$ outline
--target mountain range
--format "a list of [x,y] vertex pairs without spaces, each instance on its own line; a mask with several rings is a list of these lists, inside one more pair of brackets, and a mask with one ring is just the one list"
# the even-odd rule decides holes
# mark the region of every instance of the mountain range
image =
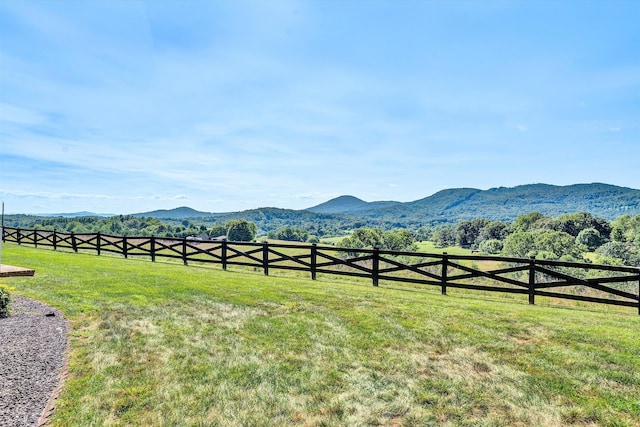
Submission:
[[198,211],[192,208],[188,207],[179,207],[172,209],[168,210],[164,209],[141,213],[138,213],[131,215],[137,217],[144,217],[162,219],[183,219],[201,217],[212,217],[219,216],[225,214],[219,214],[208,212]]
[[485,190],[470,188],[459,188],[443,190],[422,199],[410,202],[384,201],[367,202],[356,197],[345,195],[303,210],[296,210],[273,208],[263,208],[231,213],[212,213],[199,211],[186,207],[142,213],[134,215],[166,219],[206,218],[210,222],[223,221],[242,218],[252,221],[264,222],[270,220],[282,225],[298,225],[316,219],[321,222],[336,220],[351,222],[361,226],[403,227],[412,228],[440,223],[450,223],[477,218],[486,218],[492,220],[511,221],[520,215],[532,212],[538,212],[551,217],[578,212],[589,212],[596,216],[611,220],[623,215],[640,215],[640,190],[600,183],[559,186],[544,184],[534,184],[511,187],[502,187]]
[[381,209],[393,206],[402,205],[402,202],[390,201],[367,202],[353,196],[345,195],[333,199],[313,207],[306,209],[306,211],[317,213],[340,213],[345,214],[364,211]]

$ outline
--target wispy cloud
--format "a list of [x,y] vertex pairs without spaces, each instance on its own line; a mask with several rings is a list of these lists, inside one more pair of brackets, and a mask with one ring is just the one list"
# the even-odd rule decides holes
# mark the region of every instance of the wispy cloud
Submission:
[[[159,209],[170,203],[195,203],[200,210],[235,210],[269,204],[302,209],[343,193],[409,201],[452,186],[490,187],[538,182],[562,183],[601,181],[637,187],[637,168],[630,159],[640,156],[636,139],[640,59],[628,34],[634,33],[639,6],[631,2],[554,5],[555,22],[549,22],[547,5],[456,2],[258,2],[152,2],[0,2],[0,144],[0,183],[11,190],[12,203],[27,209],[54,209],[21,202],[36,194],[107,195],[113,212]],[[76,197],[85,211],[106,201],[98,197]],[[627,155],[595,149],[612,143],[612,137]],[[581,146],[580,165],[567,161]]]
[[115,197],[111,195],[101,194],[87,194],[89,193],[82,194],[62,193],[40,192],[13,191],[0,189],[0,194],[4,197],[33,198],[56,200],[81,199],[114,199]]

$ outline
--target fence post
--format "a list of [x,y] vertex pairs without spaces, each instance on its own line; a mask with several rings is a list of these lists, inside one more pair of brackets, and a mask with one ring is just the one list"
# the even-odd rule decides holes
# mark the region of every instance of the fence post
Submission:
[[2,225],[2,242],[5,242],[6,240],[6,236],[5,229],[4,225]]
[[127,236],[125,235],[123,235],[122,240],[122,248],[123,254],[126,260],[128,257],[128,247]]
[[227,268],[227,242],[226,238],[222,238],[221,249],[222,267],[226,272]]
[[448,257],[447,252],[443,252],[442,266],[441,279],[441,294],[443,295],[447,295],[447,280],[448,266]]
[[34,229],[33,232],[33,239],[35,248],[37,248],[38,244],[38,234],[36,229]]
[[263,242],[263,266],[264,274],[267,275],[269,274],[268,253],[269,255],[268,246],[268,242],[264,241],[266,242]]
[[54,251],[57,250],[57,232],[55,228],[53,231],[53,245]]
[[638,281],[638,315],[640,315],[640,269],[638,269],[639,280]]
[[152,235],[150,241],[150,253],[152,262],[155,262],[156,260],[155,248],[156,244],[156,240],[155,236]]
[[314,243],[311,246],[311,257],[310,261],[311,265],[311,276],[312,280],[316,280],[316,276],[317,252],[317,245],[318,244]]
[[101,233],[99,232],[97,232],[96,239],[96,243],[97,255],[100,256],[101,254]]
[[17,242],[19,246],[21,243],[21,232],[19,226],[16,230]]
[[535,257],[530,257],[529,264],[529,270],[528,293],[528,301],[531,305],[535,304]]
[[372,258],[372,278],[373,286],[378,287],[379,285],[379,248],[375,246],[373,251]]
[[185,236],[182,241],[182,252],[183,264],[186,266],[188,264],[187,259],[187,240]]
[[77,253],[78,251],[76,237],[73,231],[71,233],[71,238],[73,251]]

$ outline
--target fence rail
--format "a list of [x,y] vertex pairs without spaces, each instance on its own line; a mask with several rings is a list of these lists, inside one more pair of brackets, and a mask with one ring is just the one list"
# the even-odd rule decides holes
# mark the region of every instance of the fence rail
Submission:
[[527,295],[530,304],[534,304],[536,296],[540,296],[630,307],[636,307],[640,316],[640,268],[631,267],[479,255],[459,255],[388,251],[376,249],[354,249],[317,245],[194,240],[183,238],[118,236],[100,233],[62,233],[55,231],[2,227],[2,240],[22,244],[51,247],[55,250],[70,249],[75,252],[94,251],[99,255],[105,252],[119,254],[125,257],[148,257],[154,262],[159,258],[179,259],[186,265],[191,262],[220,264],[225,271],[230,266],[246,266],[260,269],[268,276],[270,269],[292,270],[308,272],[315,281],[318,274],[340,275],[369,278],[376,287],[381,281],[398,282],[437,286],[445,296],[449,288],[454,288]]

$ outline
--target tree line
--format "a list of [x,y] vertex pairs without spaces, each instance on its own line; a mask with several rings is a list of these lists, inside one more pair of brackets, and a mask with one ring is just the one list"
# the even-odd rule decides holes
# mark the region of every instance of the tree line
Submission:
[[[251,241],[260,236],[272,239],[313,243],[318,242],[320,237],[339,236],[349,234],[336,244],[347,248],[377,248],[385,250],[409,251],[416,250],[415,241],[431,240],[438,247],[458,246],[490,254],[519,257],[535,256],[540,259],[555,259],[569,261],[596,261],[602,263],[632,265],[640,265],[640,216],[620,216],[612,222],[585,212],[562,215],[554,218],[535,212],[518,216],[513,222],[494,221],[484,218],[461,221],[454,225],[424,226],[414,229],[385,229],[370,227],[365,223],[351,223],[349,232],[342,227],[332,228],[330,233],[319,228],[319,223],[299,226],[285,225],[265,231],[254,222],[243,219],[233,219],[206,225],[183,220],[170,224],[157,219],[120,215],[109,217],[43,217],[24,215],[8,215],[4,224],[11,227],[35,228],[80,233],[100,233],[131,236],[188,237],[206,239],[225,238],[231,241]],[[586,259],[584,253],[591,253]]]
[[481,251],[490,254],[519,257],[529,257],[534,256],[541,259],[549,259],[569,261],[589,261],[595,257],[585,258],[584,254],[593,251],[598,262],[612,264],[640,265],[640,216],[622,216],[611,222],[586,212],[562,215],[554,219],[537,212],[518,216],[512,223],[479,219],[463,221],[453,226],[440,228],[432,233],[431,239],[437,247],[458,246]]
[[144,217],[137,217],[129,215],[118,215],[110,217],[99,217],[91,216],[70,218],[64,217],[43,217],[27,215],[8,215],[5,219],[4,225],[11,227],[33,228],[44,230],[56,230],[62,232],[79,234],[84,233],[98,233],[128,236],[147,236],[184,238],[188,237],[204,239],[224,238],[235,241],[251,241],[256,237],[257,229],[254,223],[244,220],[229,220],[224,223],[216,224],[209,228],[204,225],[197,225],[188,220],[183,220],[174,225],[163,222],[159,219]]

